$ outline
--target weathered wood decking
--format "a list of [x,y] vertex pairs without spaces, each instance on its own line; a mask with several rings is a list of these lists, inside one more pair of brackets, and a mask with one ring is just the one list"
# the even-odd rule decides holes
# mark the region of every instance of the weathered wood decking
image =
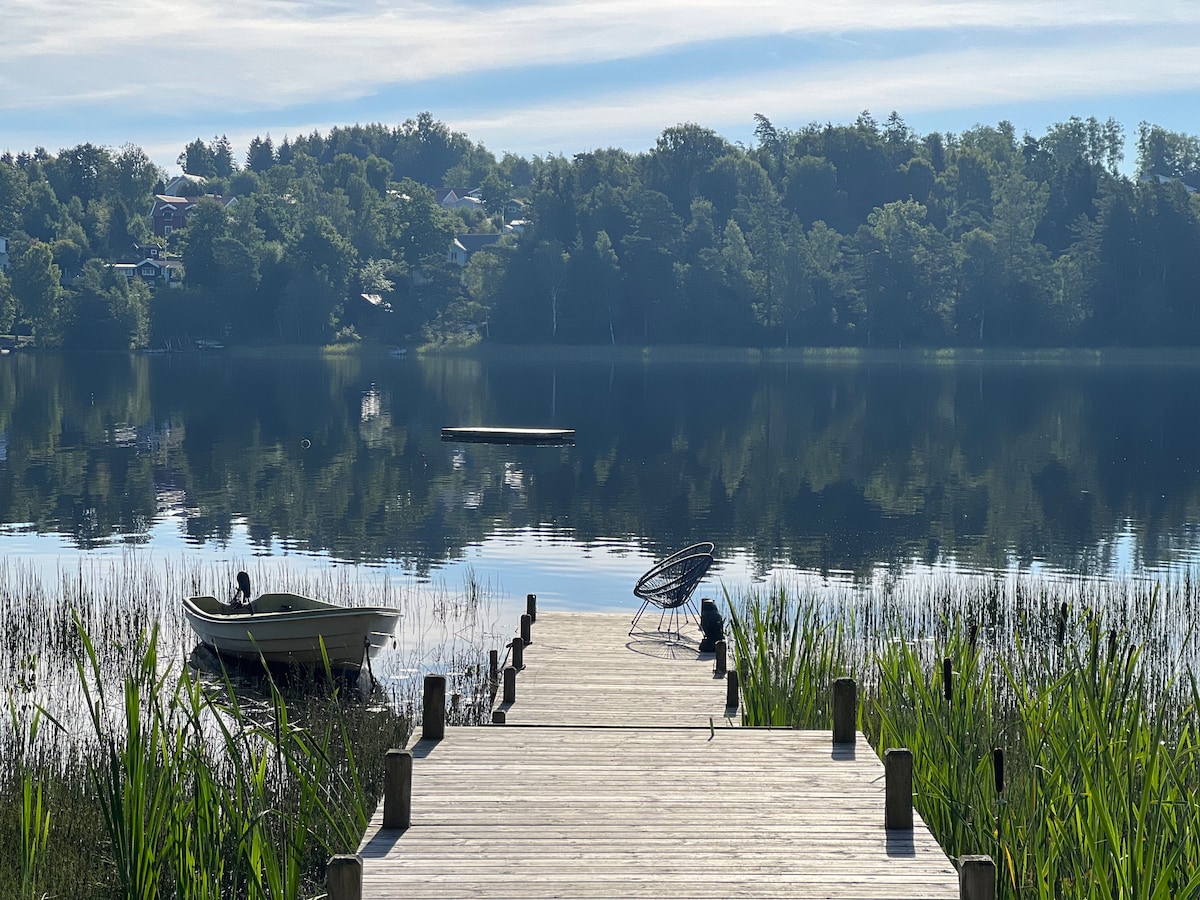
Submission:
[[[699,632],[686,628],[678,641],[657,633],[628,636],[630,615],[541,612],[532,630],[532,643],[524,649],[526,667],[517,678],[517,701],[511,705],[499,703],[508,724],[608,726],[708,727],[710,717],[718,727],[737,723],[737,710],[726,708],[726,681],[714,675],[713,655],[698,653]],[[654,628],[659,617],[648,615],[642,620]]]
[[382,829],[382,805],[359,848],[364,861],[363,898],[403,898],[958,898],[957,874],[918,816],[910,833],[883,829],[884,767],[860,734],[855,745],[832,745],[830,733],[729,727],[724,680],[714,678],[712,657],[699,658],[694,639],[673,642],[627,636],[628,616],[541,612],[538,616],[505,726],[448,729],[440,742],[420,741],[413,746],[412,825],[404,831]]

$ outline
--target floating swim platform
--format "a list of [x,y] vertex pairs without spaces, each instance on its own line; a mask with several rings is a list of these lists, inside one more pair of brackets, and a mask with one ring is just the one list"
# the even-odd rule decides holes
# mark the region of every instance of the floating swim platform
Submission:
[[441,430],[441,441],[475,442],[509,444],[574,444],[575,429],[537,428],[473,427],[446,427]]

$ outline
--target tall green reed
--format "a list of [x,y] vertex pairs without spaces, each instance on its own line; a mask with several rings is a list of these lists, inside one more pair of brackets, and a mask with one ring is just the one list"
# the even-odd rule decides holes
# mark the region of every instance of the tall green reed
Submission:
[[[832,677],[851,675],[860,682],[862,728],[878,751],[902,745],[914,752],[915,807],[950,855],[987,852],[997,861],[1001,897],[1072,898],[1152,898],[1200,895],[1200,806],[1192,801],[1200,784],[1199,694],[1195,674],[1199,648],[1190,620],[1197,598],[1191,578],[1163,585],[1011,582],[942,582],[917,590],[846,594],[834,600],[803,589],[750,590],[740,598],[727,597],[740,682],[748,687],[743,717],[747,724],[828,727],[827,696]],[[996,783],[995,751],[1003,753],[1005,780]]]
[[[744,718],[758,725],[811,727],[831,716],[831,699],[825,687],[839,674],[839,667],[846,655],[844,622],[827,616],[820,600],[816,596],[790,594],[782,584],[751,588],[735,602],[726,589],[724,596],[733,642],[737,655]],[[796,677],[802,671],[806,677]]]
[[19,785],[19,836],[14,842],[19,846],[19,866],[20,884],[17,896],[23,899],[40,897],[35,887],[37,873],[49,842],[51,818],[51,812],[45,800],[43,777],[36,764],[30,757],[30,747],[36,743],[41,721],[40,711],[34,710],[25,730],[15,702],[9,697],[9,716],[15,739],[12,744],[15,752],[10,762],[9,780]]
[[991,774],[991,752],[996,742],[989,668],[971,641],[956,633],[944,646],[941,661],[930,668],[915,645],[897,640],[881,648],[877,658],[877,681],[864,693],[865,716],[877,748],[906,747],[912,751],[916,805],[944,847],[971,852],[971,843],[978,834],[988,831],[991,823],[987,782]]
[[[88,802],[99,807],[105,839],[98,882],[88,894],[81,888],[69,896],[148,898],[277,900],[313,896],[320,890],[324,862],[330,855],[355,849],[381,791],[384,750],[405,744],[409,724],[389,709],[345,701],[328,670],[327,694],[288,699],[273,677],[266,676],[267,699],[249,703],[229,675],[210,681],[184,666],[164,666],[158,655],[158,632],[153,628],[141,642],[138,661],[114,688],[89,635],[80,624],[77,673],[92,732],[83,760],[90,785]],[[56,883],[52,867],[41,862],[49,830],[48,813],[29,798],[22,821],[21,897],[49,894]],[[30,748],[37,746],[37,729],[29,729],[20,738]],[[50,780],[71,780],[71,769],[51,772]],[[379,762],[363,771],[358,753]],[[373,740],[361,740],[369,716]]]

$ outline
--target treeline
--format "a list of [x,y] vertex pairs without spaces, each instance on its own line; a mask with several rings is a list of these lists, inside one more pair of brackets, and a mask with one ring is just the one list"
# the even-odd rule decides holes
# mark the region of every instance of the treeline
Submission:
[[[121,348],[206,337],[245,343],[484,341],[633,345],[691,343],[765,346],[836,345],[875,347],[1196,345],[1200,338],[1200,139],[1144,123],[1138,128],[1135,178],[1120,173],[1126,137],[1117,122],[1074,118],[1035,138],[1003,122],[955,134],[916,134],[895,112],[882,124],[865,113],[850,125],[812,124],[792,130],[758,116],[753,147],[745,148],[693,123],[668,128],[648,153],[604,149],[567,158],[496,156],[425,113],[399,126],[356,126],[275,141],[254,138],[241,165],[225,137],[190,142],[178,160],[196,182],[174,187],[176,194],[236,196],[231,206],[206,201],[162,244],[184,267],[183,287],[147,286],[109,268],[131,245],[152,240],[149,211],[166,178],[139,148],[80,147],[0,156],[0,237],[8,237],[10,272],[0,278],[0,330],[30,334],[43,345]],[[449,258],[455,236],[466,232],[496,235],[462,267]],[[435,187],[474,188],[480,202],[452,211],[437,203]]]

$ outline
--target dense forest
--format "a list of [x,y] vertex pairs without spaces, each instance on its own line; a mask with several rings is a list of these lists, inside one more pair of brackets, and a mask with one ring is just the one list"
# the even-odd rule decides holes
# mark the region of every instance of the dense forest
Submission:
[[[43,149],[0,156],[0,250],[7,249],[6,271],[0,272],[0,329],[44,346],[105,349],[176,346],[202,339],[248,344],[551,342],[564,344],[915,347],[1197,345],[1200,333],[1200,139],[1144,123],[1138,128],[1135,176],[1122,174],[1125,135],[1117,122],[1074,118],[1033,137],[1004,122],[955,134],[916,134],[895,112],[882,124],[865,112],[850,125],[812,124],[790,130],[757,115],[754,146],[742,147],[695,123],[667,128],[647,153],[608,148],[568,157],[499,157],[425,113],[398,126],[358,125],[284,139],[254,138],[240,163],[227,138],[195,139],[178,156],[186,178],[172,182],[141,148],[82,145],[52,155]],[[183,227],[156,239],[150,214],[156,194],[199,199]],[[180,275],[174,282],[130,276],[113,264],[134,262],[150,245]],[[448,209],[437,189],[449,187],[470,198]]]

